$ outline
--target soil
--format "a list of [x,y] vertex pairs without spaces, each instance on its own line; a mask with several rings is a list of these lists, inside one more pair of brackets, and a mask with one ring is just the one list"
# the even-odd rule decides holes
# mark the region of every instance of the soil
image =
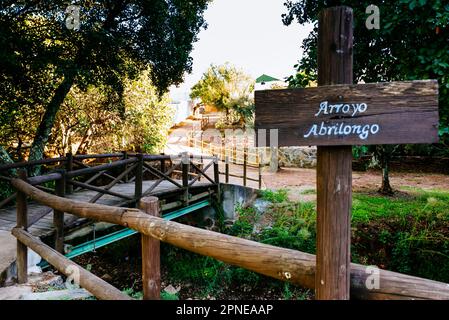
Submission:
[[[316,199],[316,196],[312,190],[316,190],[316,169],[289,168],[281,168],[278,172],[264,176],[264,183],[267,189],[279,189],[284,188],[289,190],[289,197],[291,200],[312,201]],[[449,190],[449,175],[441,174],[398,172],[390,172],[390,182],[393,188],[398,191],[404,188],[418,188],[426,190],[438,189],[441,190]],[[361,171],[353,172],[353,192],[361,192],[366,193],[375,192],[379,189],[382,179],[380,170],[372,170],[368,171]]]

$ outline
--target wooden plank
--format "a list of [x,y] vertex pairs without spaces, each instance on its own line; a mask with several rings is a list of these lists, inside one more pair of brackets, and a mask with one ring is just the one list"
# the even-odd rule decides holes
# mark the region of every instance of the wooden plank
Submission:
[[256,110],[255,125],[256,129],[279,129],[279,146],[324,145],[359,145],[382,144],[427,143],[438,143],[438,82],[433,79],[423,81],[408,81],[400,82],[321,86],[314,88],[255,91]]
[[[141,238],[142,256],[142,270],[143,292],[143,300],[159,300],[160,298],[161,283],[160,260],[160,244],[159,240],[146,235],[142,234]],[[141,210],[151,216],[160,217],[160,211],[158,199],[157,197],[145,197],[140,200],[139,205]]]
[[[352,146],[346,146],[330,147],[324,146],[317,149],[317,238],[315,292],[315,298],[319,300],[348,300],[350,296],[350,229],[352,194]],[[337,83],[353,83],[353,11],[350,7],[341,6],[325,9],[320,13],[319,22],[318,51],[318,86]]]

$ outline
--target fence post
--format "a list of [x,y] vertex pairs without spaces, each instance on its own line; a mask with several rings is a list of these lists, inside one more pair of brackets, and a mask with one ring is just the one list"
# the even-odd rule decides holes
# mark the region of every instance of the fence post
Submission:
[[259,190],[262,189],[262,165],[259,161],[258,166],[258,186]]
[[243,163],[243,184],[246,188],[247,182],[247,159],[248,157],[247,148],[245,145],[244,149],[244,153],[243,158],[244,156]]
[[[66,172],[70,172],[73,171],[73,154],[71,153],[66,153]],[[67,194],[69,194],[73,193],[73,185],[66,183],[65,188],[65,193]]]
[[[143,300],[160,300],[161,283],[160,262],[160,241],[151,237],[141,234],[142,260],[142,270],[143,292]],[[160,212],[158,198],[156,197],[143,197],[139,203],[139,208],[144,212],[152,216],[161,217]]]
[[219,203],[221,200],[220,186],[219,175],[219,165],[218,158],[216,155],[214,158],[214,165],[213,163],[214,171],[214,179],[217,189],[217,199]]
[[[55,228],[55,250],[63,254],[64,254],[64,212],[62,211],[54,210],[53,215],[53,224]],[[67,185],[66,180],[66,170],[60,170],[61,178],[55,181],[55,194],[60,197],[65,197],[65,186]]]
[[190,160],[188,155],[185,151],[182,155],[181,159],[182,165],[182,184],[184,189],[184,193],[183,200],[184,204],[187,205],[189,201],[189,192],[188,188],[189,180],[189,174]]
[[[165,163],[165,159],[161,159],[160,164],[160,171],[165,174],[166,168]],[[161,156],[163,156],[166,154],[164,153],[160,153]]]
[[225,183],[229,184],[229,158],[227,155],[225,158]]
[[135,199],[137,203],[140,199],[142,195],[143,181],[143,154],[139,153],[140,154],[136,154],[137,162],[135,177]]
[[[127,151],[122,151],[123,156],[123,160],[124,160],[128,159],[128,155]],[[126,183],[130,182],[129,181],[129,177],[127,173],[124,177],[125,184]],[[125,167],[125,170],[127,170],[128,166],[127,164]]]
[[[27,275],[28,271],[27,267],[28,263],[27,254],[27,246],[18,240],[17,241],[17,258],[16,262],[17,268],[18,283],[21,284],[26,283],[28,279]],[[17,189],[17,195],[16,199],[17,203],[16,207],[17,209],[17,227],[24,229],[26,232],[28,225],[27,208],[27,204],[26,195],[22,192]],[[26,180],[27,178],[27,170],[19,170],[18,173],[19,178]]]

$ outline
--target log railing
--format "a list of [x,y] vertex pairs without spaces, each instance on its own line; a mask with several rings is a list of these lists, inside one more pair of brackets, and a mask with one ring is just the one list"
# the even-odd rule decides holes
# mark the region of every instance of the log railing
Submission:
[[[80,285],[101,299],[121,299],[125,298],[102,281],[67,259],[29,234],[26,229],[26,197],[30,198],[57,211],[70,213],[79,217],[112,223],[130,228],[141,233],[144,241],[142,241],[143,258],[144,299],[157,299],[160,291],[160,279],[158,245],[157,241],[162,241],[178,247],[265,275],[313,289],[315,284],[315,255],[260,243],[165,220],[159,217],[159,206],[154,203],[155,199],[150,199],[148,203],[142,203],[140,207],[144,210],[117,207],[76,201],[50,194],[38,189],[22,179],[15,178],[11,182],[17,191],[17,227],[11,232],[18,240],[17,257],[18,278],[19,282],[27,282],[27,247],[33,249],[57,269],[66,274],[69,266],[80,268]],[[375,299],[449,299],[449,285],[443,283],[383,270],[379,270],[379,286],[372,288],[366,284],[372,275],[365,266],[351,263],[351,293],[354,298]]]
[[[119,153],[83,155],[73,155],[69,153],[64,157],[55,158],[36,161],[0,165],[0,179],[8,183],[17,175],[17,171],[24,170],[30,173],[35,166],[48,165],[54,165],[45,175],[29,177],[28,182],[47,192],[61,195],[61,190],[56,190],[54,186],[58,180],[63,179],[64,183],[65,194],[70,194],[75,191],[88,190],[98,192],[88,201],[94,203],[106,194],[117,197],[122,199],[121,206],[126,205],[136,204],[141,197],[150,195],[163,181],[168,181],[175,187],[183,190],[188,198],[190,189],[194,189],[193,183],[203,177],[217,186],[220,181],[212,179],[206,172],[217,158],[213,156],[207,156],[201,157],[190,155],[171,156],[167,155],[152,155],[123,152]],[[132,197],[120,194],[111,190],[115,185],[135,181],[135,193]],[[146,190],[142,190],[142,184],[146,174],[156,178],[155,182]],[[13,193],[0,201],[0,208],[10,205],[16,198],[17,194]],[[171,177],[175,173],[181,174],[189,183],[183,185]],[[187,172],[182,171],[182,161],[188,162]],[[212,161],[202,170],[205,161]]]
[[[220,171],[220,175],[224,175],[226,183],[229,183],[229,178],[232,177],[242,179],[243,186],[247,186],[247,181],[253,181],[258,183],[258,188],[262,189],[262,173],[263,165],[260,160],[260,155],[256,152],[250,152],[247,144],[243,145],[242,148],[238,148],[235,144],[231,147],[227,147],[223,144],[219,146],[194,138],[192,134],[188,136],[188,144],[190,147],[201,148],[201,153],[212,154],[218,154],[219,160],[224,166],[224,171]],[[241,165],[242,167],[242,174],[230,173],[230,164]],[[256,178],[248,176],[248,167],[258,168],[258,174]]]

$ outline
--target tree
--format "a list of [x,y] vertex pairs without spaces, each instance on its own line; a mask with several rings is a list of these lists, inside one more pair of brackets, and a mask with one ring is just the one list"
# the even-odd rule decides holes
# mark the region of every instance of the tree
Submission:
[[255,82],[251,77],[247,75],[241,70],[227,63],[222,65],[211,65],[207,71],[203,75],[201,79],[192,87],[190,96],[192,99],[199,98],[202,103],[214,106],[219,110],[225,112],[228,123],[235,112],[238,115],[237,120],[240,124],[244,125],[248,119],[252,119],[254,108],[254,103],[252,98],[252,94],[254,90]]
[[90,86],[85,92],[74,86],[65,100],[57,116],[50,140],[48,144],[51,150],[57,151],[61,156],[68,152],[83,154],[87,153],[114,152],[124,150],[130,150],[149,153],[160,152],[165,145],[169,129],[172,123],[173,111],[169,103],[168,95],[160,96],[149,78],[149,69],[140,74],[138,78],[133,80],[129,79],[125,80],[122,100],[124,113],[117,109],[115,105],[120,102],[117,94],[104,86],[96,87]]
[[[449,140],[449,49],[449,4],[442,0],[368,0],[358,1],[352,0],[330,1],[302,0],[300,1],[285,1],[287,13],[282,16],[284,24],[289,25],[295,20],[301,24],[314,23],[314,28],[310,35],[303,42],[304,55],[298,65],[298,71],[304,71],[312,81],[316,79],[317,67],[317,26],[318,14],[323,8],[338,5],[346,5],[354,8],[354,70],[355,80],[369,82],[427,79],[438,79],[440,88],[439,92],[440,118],[440,138]],[[375,153],[380,161],[383,171],[383,186],[379,191],[390,194],[388,174],[388,162],[395,147],[375,146]],[[371,4],[379,6],[380,12],[380,29],[369,29],[364,25],[367,19],[366,8]],[[294,86],[295,77],[290,77],[290,84]]]
[[96,1],[82,0],[75,2],[79,12],[80,28],[73,28],[74,13],[65,14],[68,5],[66,0],[29,0],[17,1],[5,0],[0,3],[0,58],[2,62],[0,69],[0,108],[2,112],[1,118],[3,123],[10,117],[7,113],[27,112],[22,108],[22,101],[26,102],[24,108],[43,109],[43,114],[35,133],[28,160],[34,160],[42,158],[59,109],[74,85],[84,90],[90,86],[107,85],[121,96],[124,89],[124,79],[135,77],[150,65],[151,69],[149,76],[161,95],[170,85],[181,83],[184,72],[191,72],[192,60],[189,56],[200,29],[206,26],[202,13],[207,7],[209,0],[136,0],[118,1],[102,0]]

